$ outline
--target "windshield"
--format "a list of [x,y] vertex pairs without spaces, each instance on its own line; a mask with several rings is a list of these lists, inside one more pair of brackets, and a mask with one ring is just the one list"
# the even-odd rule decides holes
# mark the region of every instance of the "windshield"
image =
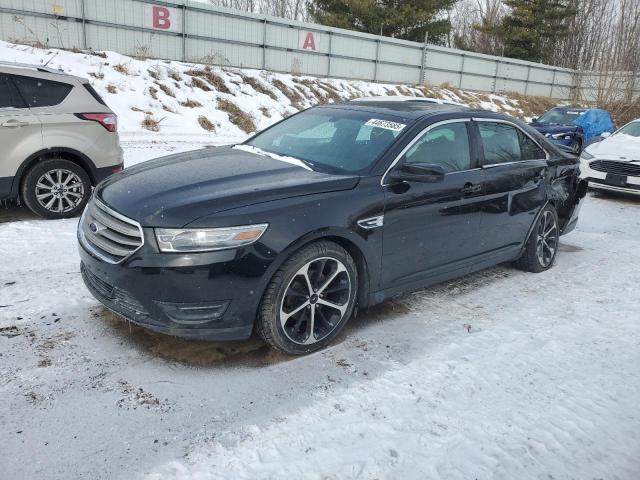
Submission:
[[580,111],[564,111],[553,109],[546,112],[537,119],[537,123],[543,124],[554,125],[569,125],[573,124],[578,117],[584,113]]
[[397,138],[406,126],[400,119],[389,120],[376,113],[344,109],[324,109],[320,108],[306,111],[296,115],[264,131],[245,143],[270,153],[302,160],[314,170],[336,173],[350,173],[361,172],[369,168],[373,163]]
[[617,133],[620,133],[636,137],[640,137],[640,121],[636,122],[630,123],[620,129]]

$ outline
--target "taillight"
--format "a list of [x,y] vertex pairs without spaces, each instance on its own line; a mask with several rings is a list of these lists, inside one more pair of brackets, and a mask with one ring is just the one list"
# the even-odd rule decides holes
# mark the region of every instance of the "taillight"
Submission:
[[117,115],[110,113],[107,114],[103,113],[80,113],[75,115],[78,117],[85,120],[98,122],[100,124],[107,130],[110,132],[117,132]]

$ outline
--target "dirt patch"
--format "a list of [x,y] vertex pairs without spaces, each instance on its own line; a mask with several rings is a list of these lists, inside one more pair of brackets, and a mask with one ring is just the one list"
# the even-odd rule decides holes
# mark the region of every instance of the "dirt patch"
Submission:
[[111,94],[115,94],[117,93],[117,89],[115,85],[111,84],[108,84],[106,88],[107,92]]
[[251,116],[242,110],[234,103],[225,99],[218,99],[217,104],[218,109],[227,113],[231,122],[245,132],[248,133],[254,132],[256,128],[255,124]]
[[290,360],[293,358],[272,349],[262,341],[256,338],[240,341],[218,342],[187,340],[152,332],[136,325],[100,306],[94,313],[94,316],[103,320],[110,325],[115,333],[131,341],[133,345],[165,360],[190,366],[205,367],[242,365],[265,366]]
[[63,332],[55,335],[45,340],[37,346],[37,349],[42,350],[51,350],[55,348],[61,344],[68,341],[74,337],[76,334],[70,331],[66,331],[68,332]]

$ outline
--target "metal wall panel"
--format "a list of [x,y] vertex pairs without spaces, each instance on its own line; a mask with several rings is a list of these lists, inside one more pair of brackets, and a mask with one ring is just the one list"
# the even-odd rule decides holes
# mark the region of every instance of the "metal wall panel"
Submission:
[[[418,43],[238,11],[197,2],[174,0],[157,1],[145,0],[0,0],[0,38],[9,41],[40,44],[64,48],[92,48],[98,50],[113,50],[126,54],[252,68],[263,68],[292,73],[402,83],[420,83],[424,81],[434,85],[447,83],[460,88],[491,92],[514,91],[531,95],[553,96],[562,99],[577,97],[588,100],[595,99],[597,78],[585,75],[580,80],[573,71],[517,60],[503,58]],[[640,80],[636,80],[636,95],[640,94]]]

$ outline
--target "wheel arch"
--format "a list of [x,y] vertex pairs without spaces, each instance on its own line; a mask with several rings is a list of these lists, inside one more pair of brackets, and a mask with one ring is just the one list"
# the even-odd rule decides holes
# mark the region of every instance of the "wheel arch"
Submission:
[[24,179],[27,172],[40,161],[56,158],[64,159],[72,162],[84,169],[89,177],[94,186],[96,183],[96,168],[91,159],[82,153],[76,150],[64,147],[53,147],[38,151],[29,156],[19,167],[14,178],[12,186],[12,195],[18,196]]
[[356,264],[358,271],[358,292],[357,305],[360,307],[366,307],[369,303],[369,295],[371,287],[371,269],[363,248],[359,243],[363,241],[361,237],[349,230],[343,230],[339,229],[333,230],[329,229],[320,231],[312,232],[301,237],[290,243],[283,252],[278,263],[272,267],[271,277],[292,254],[310,244],[322,240],[334,242],[346,250],[351,256]]

